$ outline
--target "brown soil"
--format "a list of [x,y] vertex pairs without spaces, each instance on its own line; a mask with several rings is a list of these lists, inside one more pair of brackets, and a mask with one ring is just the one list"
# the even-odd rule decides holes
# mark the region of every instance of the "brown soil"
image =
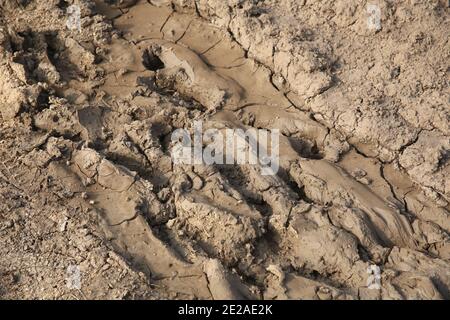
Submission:
[[[214,0],[62,1],[0,1],[0,298],[51,299],[450,299],[450,165],[448,1],[376,1],[381,11],[381,29],[367,28],[367,1],[316,1],[304,0],[228,1]],[[202,121],[204,128],[280,129],[280,170],[276,176],[262,175],[258,165],[174,165],[171,159],[171,132],[181,128],[192,131],[193,120]],[[81,10],[81,30],[67,28],[68,7],[75,3]],[[380,266],[380,289],[369,288],[368,273],[374,265]],[[80,268],[80,288],[67,285],[70,267]]]

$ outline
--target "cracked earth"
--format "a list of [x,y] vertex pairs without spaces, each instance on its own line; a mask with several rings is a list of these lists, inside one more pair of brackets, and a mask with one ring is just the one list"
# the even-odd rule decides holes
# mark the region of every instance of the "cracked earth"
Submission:
[[[449,43],[448,1],[376,1],[381,13],[381,29],[367,28],[367,1],[251,0],[128,0],[66,1],[0,0],[0,298],[7,299],[450,299],[450,179],[450,123],[448,79]],[[280,169],[277,175],[263,176],[259,165],[175,165],[171,158],[171,133],[178,128],[193,132],[193,121],[201,121],[205,129],[280,129]],[[70,30],[66,25],[69,5],[80,7],[80,30]],[[69,269],[74,266],[79,269],[80,285],[71,287]],[[379,267],[379,287],[372,288],[369,271]]]

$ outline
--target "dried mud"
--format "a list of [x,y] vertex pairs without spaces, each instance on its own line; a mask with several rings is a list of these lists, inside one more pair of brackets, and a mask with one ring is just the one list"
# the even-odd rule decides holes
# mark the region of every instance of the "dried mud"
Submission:
[[[129,1],[0,1],[0,298],[105,299],[450,299],[450,184],[449,180],[450,130],[448,95],[448,5],[446,1],[379,1],[382,27],[378,31],[367,28],[366,1],[221,1],[217,0]],[[171,133],[180,128],[192,131],[193,120],[202,121],[204,128],[280,129],[280,169],[277,175],[262,175],[258,165],[174,165],[170,157]],[[74,4],[81,8],[81,29],[67,29],[67,6]],[[67,267],[75,265],[81,270],[81,288],[67,286]],[[368,288],[371,267],[380,266],[380,289]]]

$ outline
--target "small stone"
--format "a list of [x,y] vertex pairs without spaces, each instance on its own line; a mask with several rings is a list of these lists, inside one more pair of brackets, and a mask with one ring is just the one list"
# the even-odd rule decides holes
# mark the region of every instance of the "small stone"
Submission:
[[331,290],[329,288],[325,287],[319,287],[318,291],[316,293],[320,300],[331,300],[332,298]]
[[171,219],[167,221],[166,225],[168,228],[172,228],[174,225],[176,221],[176,219]]
[[194,177],[192,181],[193,185],[192,187],[196,190],[199,190],[203,188],[203,182],[201,178],[197,176],[195,177]]
[[67,222],[68,224],[67,217],[64,217],[63,221],[61,222],[59,230],[60,232],[64,232],[66,230]]
[[368,185],[370,185],[372,183],[372,179],[371,179],[367,177],[361,177],[363,178],[359,178],[356,180],[363,184]]
[[104,271],[108,270],[111,266],[111,265],[107,263],[103,265],[101,269],[103,271]]

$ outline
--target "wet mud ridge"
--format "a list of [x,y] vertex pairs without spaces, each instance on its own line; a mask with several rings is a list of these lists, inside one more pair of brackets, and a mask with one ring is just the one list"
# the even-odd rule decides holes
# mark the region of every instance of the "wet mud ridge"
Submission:
[[[365,4],[316,4],[309,1],[236,1],[236,5],[221,1],[0,1],[0,289],[1,298],[122,299],[450,299],[450,222],[448,68],[448,6],[438,1],[434,4],[382,4],[382,27],[368,30]],[[172,162],[172,133],[179,128],[194,134],[194,122],[201,122],[204,129],[224,132],[229,129],[279,131],[279,169],[275,175],[265,175],[260,164],[180,164]],[[69,25],[72,5],[79,10],[79,26]],[[243,137],[242,144],[248,148],[249,141]]]

